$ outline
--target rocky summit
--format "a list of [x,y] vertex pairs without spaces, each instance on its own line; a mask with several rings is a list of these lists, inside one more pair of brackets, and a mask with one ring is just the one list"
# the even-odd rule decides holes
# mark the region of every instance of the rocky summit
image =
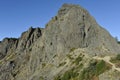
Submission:
[[78,5],[68,4],[63,4],[61,8],[59,10],[56,16],[51,19],[46,25],[45,28],[34,28],[30,27],[28,31],[23,32],[20,38],[8,38],[2,39],[4,40],[0,42],[0,80],[112,80],[120,80],[120,47],[116,40],[103,28],[99,25],[97,23],[94,18],[90,15],[88,11]]

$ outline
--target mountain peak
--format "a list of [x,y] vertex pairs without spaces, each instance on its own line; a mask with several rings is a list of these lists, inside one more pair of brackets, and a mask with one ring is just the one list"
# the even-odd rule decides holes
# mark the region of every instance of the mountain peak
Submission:
[[66,7],[80,7],[80,5],[72,4],[64,3],[61,8]]
[[64,3],[58,12],[58,15],[63,15],[67,13],[68,12],[70,11],[68,10],[75,9],[79,9],[81,13],[82,12],[87,13],[87,10],[86,10],[80,6],[78,5],[73,4],[69,4],[65,3],[65,5]]
[[[84,75],[83,70],[86,69],[85,71],[89,71],[90,68],[90,72],[97,72],[97,71],[96,65],[100,64],[96,62],[100,62],[98,61],[94,61],[92,57],[97,56],[115,55],[120,53],[120,48],[116,41],[115,40],[105,29],[98,25],[94,18],[88,13],[88,11],[78,5],[70,4],[63,4],[63,5],[58,12],[58,14],[54,17],[49,22],[44,29],[38,28],[34,28],[30,27],[28,31],[23,32],[20,38],[16,39],[5,39],[1,42],[0,43],[0,80],[52,80],[69,80],[73,79],[82,80],[86,80],[86,74],[83,78],[85,79],[78,79],[81,77],[77,75]],[[95,77],[100,75],[96,74],[91,76],[91,73],[89,73],[87,77],[88,79],[95,76]],[[91,61],[93,61],[92,68],[91,67]],[[88,69],[85,68],[89,65]],[[73,76],[73,75],[76,71],[75,76]],[[93,66],[96,69],[93,70]],[[53,79],[57,77],[59,78],[55,79]],[[100,69],[100,73],[101,75],[101,71]],[[71,74],[72,71],[72,76]],[[65,76],[68,75],[67,77]],[[102,80],[104,79],[99,79]]]

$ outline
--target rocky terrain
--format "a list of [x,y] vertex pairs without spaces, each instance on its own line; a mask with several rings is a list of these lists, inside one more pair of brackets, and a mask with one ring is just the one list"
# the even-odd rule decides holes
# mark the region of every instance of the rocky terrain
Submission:
[[34,28],[30,27],[28,31],[23,32],[20,38],[8,38],[2,39],[4,40],[0,42],[0,80],[111,80],[109,79],[116,80],[120,80],[120,56],[119,58],[120,50],[120,46],[114,38],[103,28],[99,25],[97,23],[94,18],[90,15],[88,11],[78,5],[68,4],[63,4],[63,5],[58,12],[56,16],[51,19],[46,25],[45,28]]

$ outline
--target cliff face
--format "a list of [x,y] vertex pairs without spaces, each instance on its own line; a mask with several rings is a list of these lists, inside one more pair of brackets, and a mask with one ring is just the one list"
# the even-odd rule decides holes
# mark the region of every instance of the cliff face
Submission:
[[27,55],[27,51],[28,53],[31,46],[32,46],[35,41],[37,41],[37,39],[41,37],[43,29],[38,28],[34,28],[30,27],[28,31],[22,33],[21,37],[19,39],[15,38],[5,38],[0,44],[0,80],[9,80],[7,79],[11,80],[17,73],[20,69],[22,65],[22,64],[24,65],[27,61],[28,63],[29,57],[29,55]]
[[[50,51],[52,53],[68,53],[71,48],[99,48],[103,46],[104,47],[107,49],[113,51],[111,52],[119,53],[119,50],[115,40],[113,39],[107,31],[98,25],[92,16],[84,9],[78,6],[66,4],[65,3],[59,11],[58,10],[58,15],[53,18],[47,25],[47,26],[43,35],[44,40],[46,40],[45,44],[46,50],[49,55]],[[94,55],[95,53],[93,53],[90,55]],[[96,53],[96,54],[100,55],[98,53]]]
[[[83,72],[85,68],[88,68],[90,64],[90,60],[94,61],[92,57],[97,56],[115,55],[120,53],[120,48],[119,46],[113,37],[104,29],[98,25],[93,17],[84,9],[78,5],[66,4],[64,4],[59,10],[57,15],[50,20],[44,29],[38,28],[32,28],[32,27],[27,31],[23,33],[19,39],[11,38],[6,38],[2,41],[0,43],[0,80],[55,80],[53,79],[59,80],[67,80],[65,79],[63,79],[63,77],[66,72],[67,71],[76,68],[72,71],[76,72],[77,70],[76,77],[75,75],[76,80],[84,80],[84,78],[79,78],[77,74],[82,75],[82,70]],[[100,78],[98,74],[96,75],[98,76],[92,75],[94,76],[90,79],[97,80],[99,78]],[[81,68],[77,68],[82,64],[83,65]],[[98,78],[94,79],[93,79],[93,77]],[[72,79],[70,78],[69,78],[68,80]],[[69,76],[73,77],[72,75]],[[81,63],[79,62],[82,61]],[[116,79],[117,80],[120,78]]]

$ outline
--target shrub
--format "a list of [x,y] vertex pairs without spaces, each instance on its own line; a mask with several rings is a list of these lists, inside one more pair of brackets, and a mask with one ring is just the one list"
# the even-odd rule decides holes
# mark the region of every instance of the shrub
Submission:
[[39,78],[40,80],[44,80],[43,76],[39,76],[41,77]]
[[65,72],[61,79],[62,80],[69,80],[73,78],[74,78],[79,75],[78,73],[73,70],[75,69],[71,69],[71,70]]
[[99,75],[102,73],[106,70],[108,69],[108,67],[105,62],[105,61],[102,60],[100,61],[96,64],[96,73],[94,74]]
[[63,66],[67,63],[65,62],[63,62],[59,64],[59,67]]
[[96,77],[104,72],[109,69],[111,68],[104,62],[106,61],[100,60],[102,61],[95,62],[90,64],[90,66],[84,69],[81,74],[79,78],[81,79],[79,80],[93,80],[93,77],[96,76]]
[[77,48],[72,48],[71,47],[70,52],[72,52]]
[[61,77],[59,76],[54,79],[55,80],[75,80],[73,79],[79,75],[80,74],[75,71],[74,72],[74,68],[72,69],[71,69],[65,72]]
[[67,54],[67,56],[70,60],[75,59],[69,54]]
[[117,60],[120,60],[120,55],[119,53],[116,57]]
[[110,60],[112,63],[119,63],[120,61],[120,54],[118,54],[118,55]]
[[78,56],[73,63],[75,63],[77,66],[81,60],[82,62],[82,57]]
[[42,63],[42,67],[43,69],[46,65],[46,63]]

